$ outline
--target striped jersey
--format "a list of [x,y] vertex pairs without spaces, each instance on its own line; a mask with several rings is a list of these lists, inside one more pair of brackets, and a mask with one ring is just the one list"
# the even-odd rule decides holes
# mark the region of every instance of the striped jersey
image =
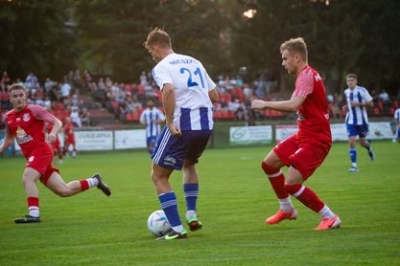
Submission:
[[158,109],[154,107],[155,108],[149,109],[151,108],[147,108],[141,113],[140,118],[140,122],[146,125],[146,137],[155,137],[159,135],[161,131],[160,122],[165,120],[165,117],[163,113]]
[[353,125],[361,125],[368,124],[368,117],[366,107],[362,106],[352,107],[350,102],[354,101],[360,103],[367,103],[372,101],[373,99],[365,87],[357,86],[353,89],[347,88],[344,92],[347,104],[348,110],[345,120],[346,124]]
[[161,90],[166,83],[172,84],[175,90],[176,104],[174,115],[174,123],[181,131],[194,130],[211,130],[213,127],[213,118],[212,113],[213,105],[207,93],[217,86],[211,79],[202,64],[194,58],[186,55],[172,53],[167,56],[157,64],[153,70],[153,76],[156,83]]
[[394,114],[394,118],[398,126],[399,124],[400,126],[400,108],[396,109]]

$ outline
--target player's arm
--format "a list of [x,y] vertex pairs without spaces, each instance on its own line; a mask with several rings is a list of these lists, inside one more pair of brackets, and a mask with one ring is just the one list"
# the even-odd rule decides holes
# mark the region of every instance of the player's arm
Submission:
[[208,94],[210,99],[212,103],[218,102],[219,100],[219,95],[217,90],[216,87],[215,88],[209,91]]
[[14,140],[14,138],[12,134],[6,125],[6,132],[5,137],[2,143],[1,142],[0,150],[0,154],[4,152],[6,150],[13,144]]
[[269,109],[287,112],[297,112],[300,107],[303,103],[305,99],[302,97],[296,96],[292,96],[290,100],[284,101],[265,101],[257,99],[252,101],[251,107],[252,109],[259,110]]
[[166,119],[166,124],[168,127],[170,131],[173,136],[180,136],[181,134],[180,130],[175,126],[173,120],[173,116],[175,111],[176,99],[174,88],[172,84],[170,83],[166,83],[163,85],[162,94],[162,98]]

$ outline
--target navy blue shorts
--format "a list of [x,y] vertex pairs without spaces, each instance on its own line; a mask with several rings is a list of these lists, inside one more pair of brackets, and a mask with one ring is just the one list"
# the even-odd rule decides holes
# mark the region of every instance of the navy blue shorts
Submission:
[[184,160],[187,159],[195,163],[197,163],[199,159],[206,147],[212,132],[211,130],[203,130],[183,131],[181,137],[176,137],[172,136],[167,126],[164,128],[161,134],[158,138],[152,157],[153,163],[166,168],[171,168],[177,170],[182,170]]
[[369,131],[368,124],[358,125],[353,125],[347,124],[346,127],[347,127],[347,131],[348,137],[352,137],[359,136],[359,138],[366,138],[366,135],[367,137]]

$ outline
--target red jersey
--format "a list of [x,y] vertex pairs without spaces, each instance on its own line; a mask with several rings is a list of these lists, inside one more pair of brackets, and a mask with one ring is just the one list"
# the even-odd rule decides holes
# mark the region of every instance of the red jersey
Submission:
[[298,116],[297,123],[299,128],[298,135],[301,143],[311,143],[324,146],[329,149],[332,144],[332,139],[329,118],[329,113],[326,95],[325,87],[322,79],[318,72],[310,66],[306,66],[301,73],[297,76],[293,96],[301,97],[305,99],[303,103],[297,112]]
[[44,123],[47,122],[52,123],[54,120],[54,116],[51,114],[44,108],[38,105],[28,104],[22,111],[17,112],[13,109],[9,111],[5,114],[6,130],[12,133],[16,141],[19,145],[23,154],[24,154],[26,158],[31,156],[32,153],[40,149],[47,150],[51,150],[51,148],[45,139],[44,127]]
[[65,123],[64,129],[64,133],[66,137],[74,137],[74,127],[72,123],[67,123],[66,125]]

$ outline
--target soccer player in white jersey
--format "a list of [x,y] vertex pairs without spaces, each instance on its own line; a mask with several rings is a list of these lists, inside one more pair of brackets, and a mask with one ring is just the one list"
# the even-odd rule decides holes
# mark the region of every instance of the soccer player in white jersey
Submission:
[[172,229],[163,236],[157,239],[162,240],[182,239],[187,237],[187,232],[181,222],[178,211],[176,196],[169,182],[169,178],[174,170],[183,170],[183,187],[186,203],[186,221],[191,231],[201,229],[202,223],[198,220],[196,206],[199,188],[199,179],[195,165],[205,149],[210,137],[213,126],[212,106],[214,102],[218,101],[219,97],[216,89],[216,85],[210,78],[201,62],[190,56],[178,54],[173,51],[170,37],[163,29],[155,28],[148,35],[144,45],[153,58],[157,63],[153,70],[153,77],[162,93],[162,100],[166,118],[166,125],[157,140],[152,157],[153,164],[151,175],[160,203],[171,225]]
[[150,154],[152,154],[156,141],[156,140],[160,133],[161,132],[161,128],[160,124],[164,123],[165,121],[165,117],[162,111],[155,107],[155,100],[151,97],[147,99],[147,108],[141,113],[140,117],[140,121],[146,128],[146,138],[147,148]]
[[358,172],[356,142],[358,136],[362,147],[366,148],[371,160],[375,160],[375,155],[370,144],[366,138],[369,131],[367,109],[369,107],[373,107],[373,99],[366,88],[357,85],[357,74],[351,73],[346,76],[347,88],[344,92],[347,104],[344,107],[347,111],[345,119],[349,141],[349,154],[351,162],[351,167],[348,172]]
[[399,144],[400,142],[400,108],[399,108],[395,110],[394,116],[396,127],[396,134],[398,142]]

